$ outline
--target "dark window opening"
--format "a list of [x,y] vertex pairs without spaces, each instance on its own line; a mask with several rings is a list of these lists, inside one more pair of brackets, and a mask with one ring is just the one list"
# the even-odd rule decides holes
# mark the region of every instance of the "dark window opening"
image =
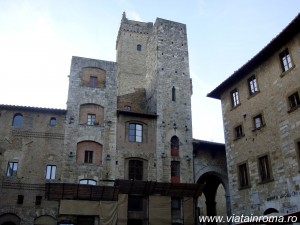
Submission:
[[93,151],[85,151],[84,163],[93,163]]
[[22,203],[23,205],[24,199],[24,195],[18,195],[17,200],[17,204],[21,205]]
[[239,177],[240,187],[245,187],[249,186],[248,174],[247,165],[245,162],[244,164],[242,164],[238,166],[239,172]]
[[244,135],[242,127],[242,125],[238,125],[240,126],[235,127],[235,139],[238,139],[243,137]]
[[296,108],[300,106],[300,100],[298,92],[295,92],[295,93],[289,96],[288,98],[290,109],[292,109]]
[[259,169],[261,180],[262,181],[267,181],[271,179],[271,173],[269,164],[269,160],[267,155],[260,157],[259,160]]
[[171,156],[179,156],[179,140],[177,136],[173,136],[171,139]]
[[171,161],[171,183],[180,183],[180,162],[178,161]]
[[41,205],[42,200],[42,196],[36,196],[35,206],[36,205],[38,206]]
[[139,43],[137,46],[137,51],[141,51],[142,49],[142,47]]
[[130,160],[129,163],[129,179],[138,180],[143,180],[143,161],[139,160]]
[[172,101],[176,101],[176,89],[173,85],[172,92]]
[[128,196],[128,211],[143,211],[143,197],[139,196]]

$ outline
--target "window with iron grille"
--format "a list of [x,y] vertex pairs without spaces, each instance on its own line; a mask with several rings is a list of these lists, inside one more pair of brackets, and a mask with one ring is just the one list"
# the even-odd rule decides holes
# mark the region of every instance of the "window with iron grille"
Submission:
[[289,53],[288,49],[285,49],[284,51],[279,54],[280,59],[282,68],[283,73],[284,72],[288,70],[293,66],[290,54]]

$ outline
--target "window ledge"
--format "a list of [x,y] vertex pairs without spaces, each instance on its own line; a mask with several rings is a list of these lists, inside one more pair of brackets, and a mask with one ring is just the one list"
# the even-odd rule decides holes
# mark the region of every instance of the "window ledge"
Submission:
[[239,190],[243,190],[251,188],[251,185],[246,185],[248,186],[239,187],[238,191]]
[[232,141],[237,141],[243,138],[244,136],[245,138],[245,134],[241,135],[243,136],[237,137]]
[[231,111],[237,108],[242,104],[240,103],[234,106],[232,106]]
[[253,132],[258,131],[263,129],[266,125],[264,123],[261,127],[255,128],[251,131]]
[[290,113],[297,110],[299,107],[300,109],[300,104],[295,107],[291,108],[286,112]]
[[274,181],[274,179],[272,178],[262,181],[261,181],[257,184],[264,184],[269,183]]
[[287,74],[296,67],[295,66],[294,64],[292,67],[285,71],[280,74],[280,76],[281,78],[285,76]]
[[256,91],[255,93],[251,94],[249,94],[248,99],[250,99],[254,97],[260,93],[260,90]]

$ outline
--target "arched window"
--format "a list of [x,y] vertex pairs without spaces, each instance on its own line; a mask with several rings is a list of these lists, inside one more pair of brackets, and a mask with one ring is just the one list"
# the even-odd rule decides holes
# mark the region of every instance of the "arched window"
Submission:
[[173,136],[171,139],[171,156],[179,156],[179,140],[177,136]]
[[173,85],[172,92],[172,101],[176,101],[176,90],[174,86]]
[[23,124],[23,115],[19,113],[18,113],[16,114],[15,114],[13,118],[12,125],[14,128],[21,128]]
[[141,51],[142,49],[142,47],[139,43],[137,46],[137,51]]
[[96,185],[97,183],[97,181],[92,179],[82,179],[78,182],[81,184],[92,185]]

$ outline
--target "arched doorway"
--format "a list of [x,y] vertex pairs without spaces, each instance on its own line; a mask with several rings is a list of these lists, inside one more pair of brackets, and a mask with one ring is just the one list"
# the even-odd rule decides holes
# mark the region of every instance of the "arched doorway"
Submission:
[[0,216],[0,225],[20,225],[21,220],[17,215],[10,213],[6,213],[8,214],[4,214]]

